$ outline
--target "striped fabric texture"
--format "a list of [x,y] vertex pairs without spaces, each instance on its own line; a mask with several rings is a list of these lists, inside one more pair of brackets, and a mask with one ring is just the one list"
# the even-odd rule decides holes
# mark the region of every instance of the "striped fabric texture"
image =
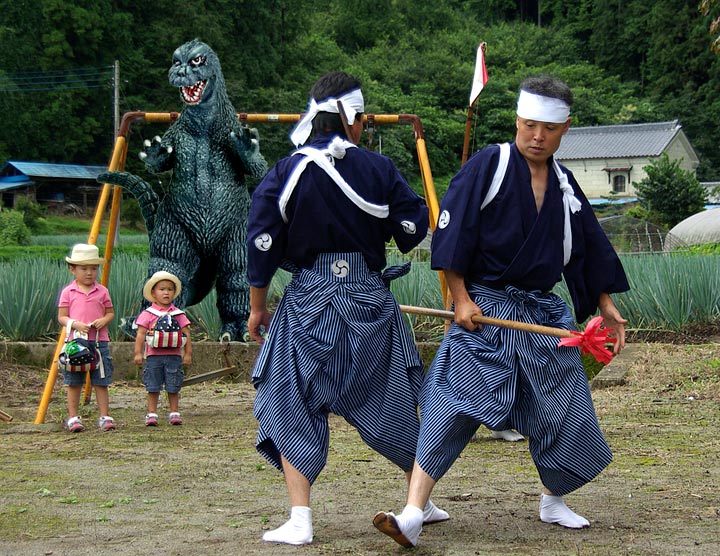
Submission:
[[369,271],[360,253],[320,254],[312,269],[301,270],[295,273],[273,318],[268,337],[259,354],[252,376],[257,392],[254,409],[259,425],[257,449],[274,466],[281,470],[280,453],[313,484],[326,463],[329,439],[328,414],[335,413],[356,428],[366,444],[406,471],[412,470],[419,428],[417,406],[417,397],[424,375],[422,364],[411,333],[392,294],[382,281],[379,273]]
[[[419,399],[422,423],[417,452],[418,463],[436,481],[445,474],[481,424],[495,430],[514,428],[529,439],[529,448],[543,484],[555,495],[562,496],[589,482],[611,462],[612,455],[599,427],[578,348],[557,346],[557,338],[544,335],[486,325],[479,331],[469,332],[454,323],[443,341],[430,368]],[[510,286],[501,291],[475,285],[468,288],[470,294],[486,316],[570,329],[575,328],[570,308],[556,295],[522,291]]]

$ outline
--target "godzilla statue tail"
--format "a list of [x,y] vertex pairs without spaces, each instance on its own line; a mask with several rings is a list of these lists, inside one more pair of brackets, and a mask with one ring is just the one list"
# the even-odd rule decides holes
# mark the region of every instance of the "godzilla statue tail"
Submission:
[[151,234],[154,227],[154,222],[159,202],[159,197],[148,183],[137,176],[126,172],[113,171],[101,173],[97,177],[97,182],[121,186],[132,194],[138,202],[149,234]]

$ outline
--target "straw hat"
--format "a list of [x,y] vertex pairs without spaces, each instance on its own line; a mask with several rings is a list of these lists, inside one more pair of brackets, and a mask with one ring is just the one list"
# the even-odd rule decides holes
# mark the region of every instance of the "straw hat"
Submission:
[[99,250],[96,245],[86,244],[75,244],[72,249],[71,256],[65,258],[66,262],[73,265],[97,265],[104,264],[105,260],[99,256]]
[[143,295],[145,299],[153,303],[155,300],[152,294],[152,290],[157,283],[163,280],[168,280],[174,283],[175,287],[175,295],[173,300],[180,295],[182,288],[181,281],[175,275],[165,271],[158,271],[151,276],[143,287]]

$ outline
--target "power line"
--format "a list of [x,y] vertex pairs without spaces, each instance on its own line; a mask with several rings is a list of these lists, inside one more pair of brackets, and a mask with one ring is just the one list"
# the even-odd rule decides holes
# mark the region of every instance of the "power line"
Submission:
[[6,88],[0,87],[0,92],[24,92],[47,91],[60,91],[76,89],[108,88],[112,87],[112,81],[99,84],[90,84],[86,83],[81,85],[72,85],[68,86],[64,85],[60,85],[41,87]]
[[114,66],[84,66],[76,69],[60,70],[35,70],[16,72],[4,72],[5,75],[14,76],[36,75],[40,74],[45,75],[62,75],[79,71],[94,71],[98,70],[111,71]]
[[37,71],[6,73],[0,75],[0,92],[20,92],[51,91],[75,89],[86,89],[112,87],[114,77],[114,66],[104,66],[102,67],[86,67],[69,70],[55,71]]
[[60,73],[56,72],[38,73],[31,75],[11,74],[5,73],[1,79],[9,79],[15,81],[20,81],[27,82],[39,80],[61,78],[69,76],[76,77],[112,74],[112,68],[102,70],[66,71]]

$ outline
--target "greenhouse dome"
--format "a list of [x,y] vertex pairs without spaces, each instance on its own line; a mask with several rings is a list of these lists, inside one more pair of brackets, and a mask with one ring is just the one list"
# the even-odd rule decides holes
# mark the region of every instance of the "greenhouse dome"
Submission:
[[[720,243],[720,208],[713,208],[693,215],[682,221],[672,228],[669,233],[671,237],[680,239],[683,245],[696,245],[710,243]],[[671,245],[672,241],[666,241],[666,249],[677,247],[676,245]]]

